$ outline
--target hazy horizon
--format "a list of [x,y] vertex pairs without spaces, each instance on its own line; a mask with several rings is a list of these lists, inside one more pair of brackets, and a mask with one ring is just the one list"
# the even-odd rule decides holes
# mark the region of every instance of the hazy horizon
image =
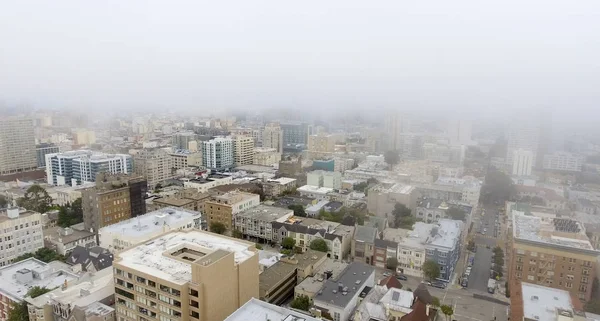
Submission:
[[300,108],[304,110],[392,108],[461,114],[502,113],[532,108],[553,111],[561,119],[598,120],[582,113],[596,112],[600,95],[600,36],[600,1],[545,1],[486,3],[471,1],[436,2],[380,1],[308,1],[293,3],[261,0],[235,3],[183,1],[172,3],[153,1],[137,2],[21,1],[0,4],[0,102],[10,105],[24,103],[39,108],[99,109],[116,111],[141,109],[209,112],[224,109],[238,110],[280,108]]

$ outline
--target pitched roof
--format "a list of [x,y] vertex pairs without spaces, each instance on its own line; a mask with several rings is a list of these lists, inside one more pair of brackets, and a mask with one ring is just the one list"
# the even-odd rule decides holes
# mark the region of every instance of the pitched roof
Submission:
[[378,285],[382,286],[386,286],[389,290],[389,288],[393,288],[402,289],[402,285],[397,278],[393,275],[392,275],[381,280]]
[[354,236],[354,240],[359,241],[370,243],[374,243],[377,232],[377,229],[373,227],[363,226],[358,225],[356,228]]
[[374,243],[375,247],[380,248],[396,248],[398,247],[398,243],[393,241],[385,240],[376,238]]
[[427,312],[427,304],[432,304],[433,298],[423,283],[422,282],[412,294],[416,297],[412,307],[413,311],[409,313],[400,318],[400,321],[427,321],[431,320],[435,317],[435,313],[431,313],[428,317]]
[[81,246],[77,246],[69,256],[65,262],[70,265],[74,265],[81,264],[84,271],[91,262],[97,272],[105,268],[112,266],[112,264],[114,257],[108,250],[101,247],[86,248]]

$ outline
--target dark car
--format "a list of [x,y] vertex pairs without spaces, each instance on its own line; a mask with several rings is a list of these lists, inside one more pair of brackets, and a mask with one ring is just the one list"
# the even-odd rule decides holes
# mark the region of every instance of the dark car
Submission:
[[405,281],[407,280],[407,276],[402,274],[396,276],[398,280],[402,280]]
[[439,282],[435,281],[437,282],[432,282],[431,285],[432,286],[436,288],[443,289],[447,288],[446,287],[446,284],[443,282]]

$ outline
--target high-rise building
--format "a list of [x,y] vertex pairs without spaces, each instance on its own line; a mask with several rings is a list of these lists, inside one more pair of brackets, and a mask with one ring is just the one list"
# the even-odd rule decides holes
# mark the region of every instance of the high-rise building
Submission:
[[535,167],[537,159],[540,143],[540,136],[541,130],[540,123],[534,120],[524,118],[522,119],[514,120],[509,125],[507,136],[507,152],[505,161],[507,165],[512,166],[514,153],[516,150],[521,149],[531,151],[533,155],[532,163]]
[[311,133],[312,127],[306,123],[296,122],[290,122],[286,123],[280,123],[280,127],[283,133],[283,148],[290,151],[297,151],[300,147],[300,150],[307,145],[308,141],[308,137]]
[[210,169],[221,170],[231,168],[234,166],[234,152],[233,139],[229,137],[215,137],[217,138],[202,142],[202,148],[203,166]]
[[232,191],[222,195],[216,196],[204,203],[204,213],[209,227],[211,223],[218,222],[224,224],[227,230],[232,230],[234,220],[236,214],[242,211],[256,206],[260,204],[260,196],[257,194],[248,193],[239,191]]
[[530,176],[532,172],[532,168],[534,165],[534,155],[532,151],[520,149],[518,149],[513,152],[512,175],[515,176]]
[[45,155],[49,154],[58,153],[59,153],[59,147],[52,144],[41,144],[36,146],[36,154],[37,164],[38,168],[42,168],[46,166],[46,160]]
[[147,181],[141,176],[117,175],[105,173],[101,173],[97,175],[96,184],[94,187],[87,188],[82,191],[82,207],[84,215],[84,225],[86,230],[92,230],[97,232],[100,228],[146,213],[145,197],[147,190]]
[[133,156],[134,162],[134,173],[145,177],[149,186],[153,188],[160,182],[169,179],[173,177],[173,160],[167,152],[163,149],[157,148],[151,149],[143,149]]
[[117,309],[117,320],[172,320],[176,319],[204,321],[223,320],[253,297],[259,298],[259,273],[258,254],[254,243],[197,230],[170,232],[118,253],[113,264],[115,275],[115,298]]
[[467,145],[471,144],[472,126],[471,122],[467,120],[458,119],[454,119],[449,121],[447,132],[448,137],[450,145]]
[[121,173],[128,174],[132,172],[133,168],[132,156],[125,154],[108,154],[96,152],[88,150],[78,150],[61,153],[49,154],[45,155],[46,163],[46,176],[48,184],[53,185],[72,185],[70,186],[80,185],[86,182],[94,182],[97,174],[102,172],[115,173],[113,174]]
[[190,149],[190,142],[195,141],[196,141],[197,137],[195,133],[191,131],[187,131],[185,132],[179,132],[174,134],[172,140],[172,144],[174,149],[177,149],[186,150]]
[[509,288],[515,289],[521,281],[569,291],[573,297],[579,298],[582,302],[590,301],[592,290],[592,283],[596,275],[597,260],[600,252],[594,249],[587,236],[582,223],[570,219],[539,217],[512,210],[512,228],[509,273]]
[[[40,213],[35,212],[16,207],[10,207],[0,212],[0,228],[2,240],[0,243],[0,267],[11,264],[16,257],[28,253],[34,252],[44,246],[44,239],[42,229],[42,218]],[[0,314],[0,319],[3,317]]]
[[308,145],[309,158],[322,158],[330,156],[334,153],[335,149],[336,136],[325,133],[318,134],[309,136]]
[[36,169],[37,165],[34,130],[32,119],[21,117],[9,117],[5,118],[0,118],[0,175],[5,175],[27,171]]
[[408,120],[405,116],[398,112],[390,112],[386,117],[384,126],[385,130],[386,146],[387,150],[402,150],[402,134],[407,134],[410,130],[410,124]]
[[266,125],[263,131],[262,136],[262,147],[269,148],[275,148],[278,153],[283,153],[283,132],[279,124],[271,123]]
[[248,165],[252,164],[253,160],[254,152],[254,139],[250,136],[238,135],[233,136],[234,144],[234,165],[237,166]]

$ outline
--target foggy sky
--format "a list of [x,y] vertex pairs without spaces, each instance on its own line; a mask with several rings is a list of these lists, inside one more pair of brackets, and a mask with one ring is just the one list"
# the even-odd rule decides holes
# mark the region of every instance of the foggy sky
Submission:
[[325,108],[395,108],[439,111],[494,112],[523,108],[544,108],[565,114],[590,112],[600,107],[600,0],[543,1],[536,0],[524,1],[420,1],[408,0],[386,1],[266,1],[262,0],[224,1],[47,1],[0,1],[0,100],[10,103],[25,102],[39,107],[128,109],[155,108],[208,111],[224,108],[309,108],[315,111]]

